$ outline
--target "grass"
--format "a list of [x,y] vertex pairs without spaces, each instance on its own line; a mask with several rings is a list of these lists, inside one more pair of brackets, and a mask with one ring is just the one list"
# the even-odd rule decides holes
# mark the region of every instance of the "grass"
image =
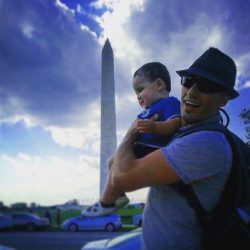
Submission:
[[121,216],[122,224],[130,225],[132,224],[132,220],[133,216],[137,214],[141,214],[143,211],[143,209],[141,208],[136,208],[132,206],[129,206],[129,205],[124,208],[119,209],[117,212],[117,214]]

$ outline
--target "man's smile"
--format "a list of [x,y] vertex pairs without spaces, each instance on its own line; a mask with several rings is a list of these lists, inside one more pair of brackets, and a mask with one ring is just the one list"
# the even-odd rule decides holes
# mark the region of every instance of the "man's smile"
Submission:
[[185,105],[186,106],[192,108],[197,108],[201,106],[201,105],[198,101],[191,99],[187,99],[187,98],[183,100],[183,102]]

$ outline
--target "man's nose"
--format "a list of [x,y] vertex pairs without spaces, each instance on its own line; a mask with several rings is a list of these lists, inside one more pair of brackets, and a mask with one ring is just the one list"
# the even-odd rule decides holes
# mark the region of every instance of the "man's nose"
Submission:
[[196,93],[198,90],[197,91],[197,86],[196,85],[198,84],[195,83],[193,84],[191,84],[193,85],[189,87],[187,92],[188,94],[192,93]]

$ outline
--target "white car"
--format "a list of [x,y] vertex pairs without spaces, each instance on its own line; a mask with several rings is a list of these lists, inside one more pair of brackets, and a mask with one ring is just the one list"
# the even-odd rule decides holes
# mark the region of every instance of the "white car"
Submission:
[[94,241],[85,244],[81,249],[82,250],[141,250],[141,228],[138,228],[122,235],[115,237],[111,239],[106,239]]
[[81,230],[105,230],[110,232],[113,231],[117,230],[122,226],[121,221],[120,216],[119,216],[115,214],[111,214],[111,215],[95,217],[92,217],[80,216],[65,220],[62,225],[62,229],[68,231],[73,232]]
[[14,250],[16,249],[6,246],[0,245],[0,250]]

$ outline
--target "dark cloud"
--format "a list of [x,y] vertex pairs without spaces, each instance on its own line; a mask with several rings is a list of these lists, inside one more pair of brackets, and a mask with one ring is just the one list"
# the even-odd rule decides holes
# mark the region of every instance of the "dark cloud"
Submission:
[[[100,92],[100,49],[96,39],[88,33],[81,31],[74,18],[70,12],[64,11],[57,6],[50,0],[42,0],[32,1],[26,0],[18,1],[20,0],[8,1],[6,0],[1,2],[0,9],[1,22],[0,27],[0,93],[2,109],[2,113],[0,119],[7,118],[11,118],[11,116],[28,114],[41,121],[42,124],[51,125],[69,125],[77,122],[79,116],[92,100],[99,98]],[[13,98],[18,108],[13,106]],[[72,117],[73,112],[75,116],[73,120]]]
[[[101,50],[95,37],[90,34],[79,29],[79,21],[88,26],[91,18],[87,14],[94,10],[88,4],[93,1],[86,1],[82,6],[81,20],[68,11],[62,10],[50,0],[39,0],[35,1],[23,0],[2,0],[0,6],[0,94],[2,110],[0,114],[0,119],[9,118],[18,115],[27,115],[35,117],[42,125],[55,125],[68,126],[82,124],[84,110],[88,108],[88,103],[100,98],[100,72]],[[195,0],[190,2],[173,0],[163,1],[152,1],[146,0],[144,4],[144,11],[134,11],[126,24],[122,27],[140,47],[143,53],[134,65],[140,66],[149,61],[161,61],[169,67],[173,82],[178,81],[175,70],[189,65],[204,49],[204,34],[216,27],[223,33],[223,43],[221,49],[230,54],[233,58],[238,59],[250,51],[249,12],[249,1],[226,1]],[[121,94],[133,92],[131,85],[132,76],[131,67],[128,62],[117,59],[115,65],[116,92],[118,99]],[[250,59],[244,58],[244,70],[241,70],[241,77],[245,78],[249,76]],[[78,1],[62,0],[72,9],[76,9]],[[190,28],[197,25],[197,36],[181,36],[187,32],[196,32]],[[177,95],[180,87],[173,84],[173,94]]]
[[[200,30],[209,35],[209,31],[216,27],[223,33],[223,45],[222,49],[236,59],[240,56],[250,51],[250,31],[249,27],[250,19],[249,11],[250,7],[250,1],[248,0],[231,1],[225,0],[218,1],[204,0],[182,1],[171,0],[165,1],[156,1],[146,0],[144,4],[144,11],[135,13],[132,18],[131,22],[135,24],[130,31],[132,36],[137,39],[139,44],[145,48],[145,52],[152,51],[159,51],[159,46],[164,51],[163,42],[165,45],[165,49],[172,41],[171,35],[174,33],[185,34],[188,29],[194,25],[200,25]],[[192,54],[192,46],[197,46],[197,41],[200,41],[199,48],[203,46],[202,41],[200,36],[197,36],[193,42],[184,44],[187,54],[191,52]],[[185,43],[185,37],[182,37],[183,41]]]
[[101,35],[102,29],[97,22],[97,21],[92,17],[96,15],[100,16],[106,11],[106,7],[98,8],[98,9],[93,6],[94,1],[96,0],[86,0],[82,1],[76,0],[61,0],[61,2],[65,4],[72,10],[74,10],[75,15],[75,19],[79,24],[83,24],[88,27],[91,31],[95,32],[98,36]]

